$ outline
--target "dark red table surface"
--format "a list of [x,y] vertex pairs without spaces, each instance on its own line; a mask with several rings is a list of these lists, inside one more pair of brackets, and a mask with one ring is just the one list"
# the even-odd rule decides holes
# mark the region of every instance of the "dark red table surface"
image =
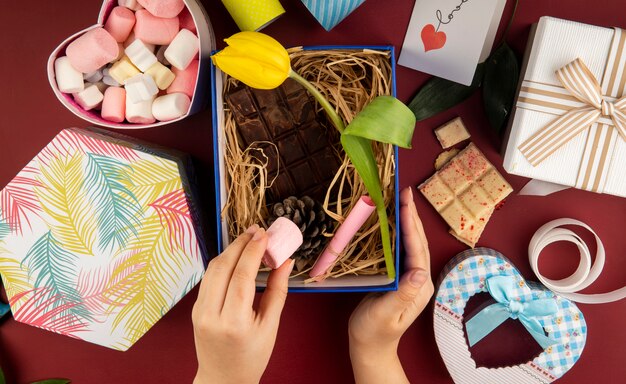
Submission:
[[[0,13],[0,166],[0,186],[4,186],[61,128],[89,126],[63,107],[56,99],[47,82],[46,63],[49,53],[66,37],[95,22],[100,6],[99,0],[66,0],[62,1],[3,1]],[[10,383],[24,383],[47,377],[67,377],[78,383],[190,383],[195,373],[196,365],[191,318],[191,310],[198,290],[193,290],[127,352],[119,352],[24,325],[9,319],[0,323],[0,362]],[[584,292],[595,293],[619,288],[626,283],[626,199],[575,190],[569,190],[549,197],[527,197],[511,195],[503,208],[495,213],[479,243],[500,251],[513,261],[527,278],[533,278],[527,259],[528,242],[536,229],[549,220],[570,216],[588,223],[603,240],[607,253],[605,270],[598,281]],[[348,383],[353,382],[347,348],[347,320],[363,294],[291,294],[287,300],[275,349],[262,383]],[[287,13],[264,30],[287,46],[331,44],[392,44],[401,48],[414,2],[401,0],[369,0],[331,32],[326,32],[298,0],[282,0]],[[588,325],[587,345],[579,362],[561,379],[561,383],[623,383],[626,379],[624,318],[626,314],[626,301],[601,305],[580,305]],[[432,132],[434,128],[456,116],[463,118],[475,142],[492,162],[501,168],[500,138],[490,130],[482,106],[480,93],[460,105],[418,124],[413,141],[413,150],[400,150],[401,186],[417,185],[432,174],[434,159],[441,149]],[[508,38],[517,55],[522,56],[531,24],[545,14],[599,25],[626,27],[625,6],[622,0],[522,0]],[[188,152],[198,160],[204,200],[212,202],[213,158],[210,109],[181,122],[160,128],[123,132],[135,137]],[[406,333],[400,345],[400,356],[411,383],[452,383],[440,356],[433,335],[431,305]],[[448,234],[446,224],[424,199],[416,194],[415,200],[430,242],[433,272],[436,276],[450,258],[466,248]],[[573,272],[578,264],[575,247],[555,245],[548,248],[541,264],[542,271],[551,278],[563,277]],[[522,362],[521,345],[528,345],[525,335],[508,333],[521,344],[497,342],[499,331],[477,353],[477,359],[506,355],[511,363]],[[221,48],[223,39],[239,30],[219,0],[203,0]],[[403,67],[397,67],[398,97],[407,103],[429,76]],[[524,185],[526,179],[508,174],[507,178],[517,191]],[[503,15],[500,34],[512,12],[513,3],[509,0]],[[214,249],[215,237],[209,239]]]

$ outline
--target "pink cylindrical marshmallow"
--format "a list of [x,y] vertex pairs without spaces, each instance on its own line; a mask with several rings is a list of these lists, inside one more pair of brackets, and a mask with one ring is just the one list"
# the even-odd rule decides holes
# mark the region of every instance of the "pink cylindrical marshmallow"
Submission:
[[262,259],[264,265],[272,269],[278,269],[287,259],[293,255],[303,242],[303,236],[298,226],[290,220],[281,216],[267,229],[268,240],[267,247],[264,255]]
[[103,28],[108,31],[115,39],[119,43],[123,43],[127,39],[135,24],[135,13],[126,7],[118,6],[113,8]]
[[77,70],[83,73],[91,73],[110,62],[118,56],[119,52],[119,47],[117,42],[113,36],[103,28],[99,27],[87,32],[69,44],[66,50],[66,54],[72,66]]
[[167,89],[167,94],[174,93],[184,93],[191,98],[193,97],[194,91],[196,85],[198,74],[199,60],[193,60],[186,69],[182,70],[172,67],[172,71],[176,76],[173,82]]
[[179,20],[180,29],[187,29],[196,34],[197,34],[197,28],[193,18],[191,14],[187,8],[185,7],[178,16]]
[[169,18],[177,16],[185,6],[183,0],[138,0],[138,3],[153,14],[153,15],[158,17]]
[[179,31],[179,21],[178,17],[166,18],[156,17],[146,10],[140,10],[135,13],[136,21],[134,29],[134,34],[136,38],[141,40],[145,43],[160,45],[168,45],[175,38]]
[[126,93],[125,89],[120,87],[110,87],[105,90],[104,97],[102,104],[101,117],[110,121],[119,123],[125,121],[125,115]]
[[316,277],[324,274],[335,261],[363,225],[375,210],[375,205],[369,196],[363,196],[355,205],[341,226],[338,228],[330,242],[320,257],[319,257],[310,273],[310,277]]

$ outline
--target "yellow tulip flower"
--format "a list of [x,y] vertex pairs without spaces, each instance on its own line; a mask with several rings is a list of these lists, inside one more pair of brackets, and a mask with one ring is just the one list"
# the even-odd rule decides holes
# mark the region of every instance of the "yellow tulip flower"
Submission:
[[238,33],[226,39],[227,47],[212,56],[213,63],[224,72],[253,88],[262,89],[273,89],[281,85],[289,76],[291,72],[290,59],[286,49],[277,41],[264,33],[246,31]]

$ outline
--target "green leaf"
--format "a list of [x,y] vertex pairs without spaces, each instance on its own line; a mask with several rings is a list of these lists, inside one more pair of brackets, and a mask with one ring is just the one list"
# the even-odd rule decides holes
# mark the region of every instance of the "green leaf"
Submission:
[[44,380],[31,383],[32,384],[67,384],[71,383],[71,380],[69,379],[59,378],[57,379],[46,379]]
[[382,191],[378,168],[372,148],[371,140],[397,145],[406,148],[410,148],[412,136],[415,126],[415,118],[411,111],[401,102],[396,98],[388,96],[379,96],[364,108],[344,131],[341,136],[341,142],[344,149],[365,185],[370,197],[375,204],[379,220],[385,262],[389,279],[395,279],[395,268],[392,254],[387,214]]
[[0,384],[6,384],[5,376],[4,375],[2,368],[0,366]]
[[[348,127],[345,129],[344,133],[349,135],[362,137],[368,139],[390,144],[396,145],[400,147],[410,149],[415,123],[415,117],[411,111],[404,104],[394,97],[390,96],[379,96],[370,103],[359,113],[355,117]],[[393,127],[388,126],[393,123]]]
[[437,77],[430,78],[423,87],[418,92],[408,106],[415,115],[418,122],[433,116],[454,106],[465,100],[472,95],[477,88],[479,88],[483,78],[484,70],[484,64],[482,63],[477,66],[472,85],[467,86],[448,80]]
[[516,92],[519,75],[519,66],[518,61],[513,51],[506,43],[502,43],[490,56],[485,64],[485,73],[483,83],[483,97],[484,107],[489,121],[492,127],[499,133],[502,129],[511,111]]

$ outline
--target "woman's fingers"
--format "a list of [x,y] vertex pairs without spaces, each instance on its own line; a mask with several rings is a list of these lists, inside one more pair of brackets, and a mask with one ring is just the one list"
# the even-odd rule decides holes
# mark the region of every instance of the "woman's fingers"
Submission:
[[401,229],[405,253],[405,266],[406,270],[410,270],[420,268],[430,272],[430,258],[423,227],[416,210],[411,189],[408,187],[401,192],[400,199],[400,213]]
[[416,307],[421,297],[426,292],[423,290],[430,278],[429,274],[425,269],[418,268],[405,272],[401,279],[397,291],[388,292],[383,296],[377,299],[377,302],[373,304],[376,308],[374,310],[377,316],[381,316],[385,318],[385,323],[397,322],[401,317],[403,313]]
[[251,314],[256,289],[255,286],[255,281],[261,261],[267,247],[268,238],[264,229],[258,229],[252,238],[243,250],[230,279],[227,290],[222,313],[231,317],[236,318],[244,317]]
[[233,272],[241,254],[259,227],[255,224],[249,228],[229,245],[221,254],[210,261],[200,286],[197,301],[198,305],[209,310],[214,313],[219,314],[222,309],[226,295],[227,289]]
[[261,300],[259,308],[259,315],[264,322],[268,322],[274,326],[279,324],[280,318],[285,302],[287,295],[289,277],[294,265],[294,260],[289,259],[277,269],[272,271],[269,276],[267,286]]

